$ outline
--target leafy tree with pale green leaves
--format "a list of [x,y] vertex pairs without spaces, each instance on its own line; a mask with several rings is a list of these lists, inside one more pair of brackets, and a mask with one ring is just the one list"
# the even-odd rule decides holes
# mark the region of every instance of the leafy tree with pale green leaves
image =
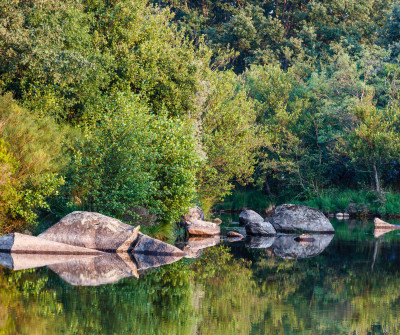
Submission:
[[383,169],[392,161],[400,158],[400,136],[398,132],[398,128],[400,117],[400,109],[388,107],[384,109],[377,109],[373,100],[374,95],[372,91],[367,94],[353,110],[354,122],[354,129],[348,132],[341,140],[338,145],[339,150],[350,157],[351,162],[363,167],[363,171],[371,174],[373,179],[376,192],[381,196],[383,192],[381,184],[381,174]]
[[135,213],[137,208],[142,207],[157,215],[160,226],[159,237],[171,236],[174,222],[178,221],[180,216],[187,211],[195,196],[196,174],[198,166],[198,157],[196,150],[192,125],[187,120],[168,117],[167,111],[155,114],[134,95],[118,94],[109,105],[103,117],[86,135],[84,140],[77,141],[73,149],[73,157],[67,176],[67,193],[79,200],[83,208],[123,219],[126,215],[136,218]]

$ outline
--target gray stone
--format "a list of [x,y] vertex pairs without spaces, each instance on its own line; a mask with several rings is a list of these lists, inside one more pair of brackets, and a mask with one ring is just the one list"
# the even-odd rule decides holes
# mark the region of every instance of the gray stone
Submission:
[[264,222],[264,221],[263,217],[254,211],[252,210],[243,210],[239,215],[239,222],[241,225],[245,225],[250,222],[255,223],[259,223]]
[[62,219],[43,233],[39,235],[40,238],[86,248],[95,250],[99,250],[109,252],[129,251],[135,253],[157,254],[164,255],[172,255],[182,253],[179,249],[168,244],[138,232],[138,228],[125,224],[118,220],[98,213],[86,212],[73,212]]
[[296,241],[299,235],[283,235],[277,236],[271,248],[274,255],[279,257],[291,259],[289,258],[307,258],[315,256],[321,253],[330,243],[334,236],[333,234],[313,234],[312,236],[314,240],[305,243],[300,241]]
[[115,252],[124,242],[133,236],[135,227],[125,224],[118,220],[98,213],[88,212],[73,212],[62,218],[59,222],[48,229],[38,236],[44,239],[81,247],[109,252]]
[[181,250],[176,247],[163,242],[159,240],[155,239],[143,234],[139,234],[139,236],[136,242],[131,251],[134,254],[156,255],[163,256],[173,256],[182,257],[185,255]]
[[298,231],[309,232],[334,233],[334,229],[329,221],[322,212],[316,209],[306,206],[289,204],[285,204],[277,207],[273,216],[269,218],[270,222],[278,232],[296,232]]
[[202,209],[198,206],[194,206],[196,207],[189,208],[189,213],[184,216],[181,221],[182,224],[188,224],[194,220],[196,220],[194,221],[200,220],[204,221],[205,219],[204,213]]
[[245,227],[247,236],[248,235],[257,236],[272,236],[276,235],[276,232],[273,226],[268,222],[248,222]]

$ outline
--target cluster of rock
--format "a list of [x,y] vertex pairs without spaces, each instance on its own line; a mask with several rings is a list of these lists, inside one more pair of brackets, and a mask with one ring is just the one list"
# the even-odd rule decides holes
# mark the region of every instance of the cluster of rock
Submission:
[[239,223],[245,226],[247,235],[256,236],[275,236],[279,232],[289,233],[296,232],[327,233],[334,233],[334,229],[330,222],[323,213],[316,209],[307,206],[288,204],[283,204],[285,205],[278,206],[270,217],[264,218],[253,210],[245,210],[240,213],[239,218]]
[[204,220],[204,213],[201,208],[197,206],[189,209],[189,213],[182,218],[181,222],[185,227],[186,231],[189,236],[215,236],[220,235],[221,231],[219,225],[222,221],[209,222]]
[[176,247],[150,237],[139,232],[140,226],[135,227],[125,224],[118,220],[97,213],[85,212],[73,212],[37,237],[16,233],[0,236],[0,263],[15,270],[47,266],[68,282],[74,285],[98,285],[115,282],[126,277],[138,277],[140,273],[150,268],[172,263],[184,257],[185,253]]

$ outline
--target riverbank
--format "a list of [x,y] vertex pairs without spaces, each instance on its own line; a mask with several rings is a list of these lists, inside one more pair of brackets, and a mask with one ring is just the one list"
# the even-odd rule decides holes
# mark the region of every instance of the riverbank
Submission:
[[347,189],[343,190],[330,190],[319,196],[309,199],[288,199],[280,197],[270,197],[257,190],[243,191],[236,191],[226,198],[225,201],[214,206],[214,211],[219,212],[239,212],[244,209],[250,208],[264,215],[268,214],[277,206],[283,203],[293,203],[306,205],[320,210],[326,215],[338,213],[347,213],[352,217],[356,218],[373,216],[377,216],[391,218],[396,218],[400,217],[400,193],[390,192],[392,191],[385,192],[385,201],[379,200],[375,192],[363,190],[354,190]]

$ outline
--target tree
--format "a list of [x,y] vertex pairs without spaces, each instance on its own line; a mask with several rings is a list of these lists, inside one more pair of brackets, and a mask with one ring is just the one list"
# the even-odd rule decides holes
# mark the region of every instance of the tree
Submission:
[[213,201],[221,199],[233,189],[234,182],[245,183],[251,180],[256,153],[259,147],[258,130],[256,123],[256,113],[254,109],[254,101],[247,96],[246,90],[241,88],[236,75],[230,71],[224,72],[215,72],[212,79],[210,92],[204,105],[204,109],[199,121],[199,134],[201,149],[203,153],[203,165],[199,172],[200,194],[203,200]]
[[366,172],[371,173],[373,178],[376,192],[381,196],[383,191],[380,180],[382,169],[392,161],[400,157],[400,136],[397,129],[400,116],[400,109],[388,107],[384,109],[377,109],[373,100],[374,94],[371,90],[353,110],[354,122],[354,128],[349,130],[343,139],[339,142],[338,147],[341,152],[349,156],[352,162],[364,167]]

